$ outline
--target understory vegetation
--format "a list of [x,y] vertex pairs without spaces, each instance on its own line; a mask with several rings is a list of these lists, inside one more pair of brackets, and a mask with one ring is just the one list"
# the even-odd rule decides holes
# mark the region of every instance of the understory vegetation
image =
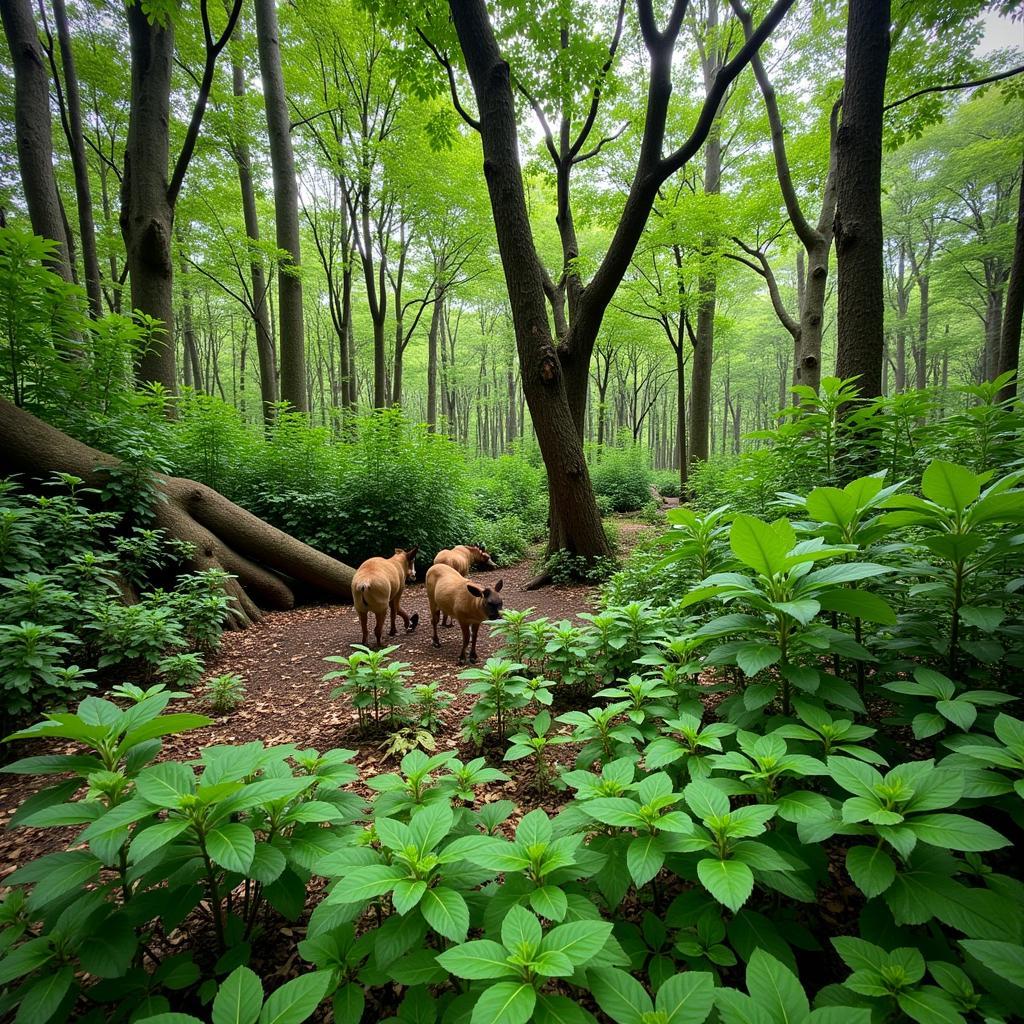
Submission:
[[[4,618],[23,622],[3,643],[8,714],[76,701],[94,663],[138,680],[23,728],[10,738],[37,751],[3,769],[24,777],[56,776],[17,810],[12,825],[77,829],[69,848],[18,867],[1,910],[5,1005],[27,1020],[304,1020],[329,999],[335,1020],[462,1021],[723,1021],[1011,1021],[1024,983],[1024,903],[1016,847],[1024,820],[1024,725],[1019,716],[1024,498],[1020,412],[996,399],[997,385],[967,394],[963,412],[878,443],[893,421],[883,403],[829,435],[813,411],[790,412],[771,445],[711,474],[693,506],[669,509],[666,523],[607,586],[603,607],[570,623],[509,609],[494,627],[502,649],[461,679],[473,701],[458,748],[438,751],[434,733],[451,693],[414,680],[398,646],[328,658],[335,696],[357,710],[360,735],[391,735],[394,771],[363,772],[356,750],[252,743],[205,748],[196,762],[165,758],[160,742],[210,721],[187,710],[196,654],[217,644],[211,582],[187,577],[132,604],[91,602],[144,565],[173,573],[172,551],[137,525],[106,556],[90,551],[118,517],[86,510],[74,480],[58,480],[44,497],[4,492]],[[286,920],[305,923],[295,950],[306,970],[269,993],[247,961]],[[540,482],[527,460],[508,455],[475,494],[480,507],[529,508],[516,484]],[[208,684],[223,713],[245,693],[238,676],[220,675]],[[855,479],[813,471],[848,459],[864,466],[872,447],[885,461]],[[526,782],[523,804],[487,796],[513,769]],[[110,609],[131,617],[132,647],[118,648]],[[76,634],[83,639],[79,667],[57,667]],[[754,515],[751,482],[775,495]],[[842,396],[841,384],[826,380],[822,394]]]

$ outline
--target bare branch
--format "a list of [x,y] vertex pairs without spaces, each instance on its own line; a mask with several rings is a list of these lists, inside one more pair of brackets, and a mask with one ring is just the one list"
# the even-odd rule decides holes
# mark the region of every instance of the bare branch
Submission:
[[888,111],[919,97],[931,93],[973,88],[997,82],[1024,73],[1024,64],[976,80],[938,85],[923,88],[886,105],[883,110]]
[[453,66],[447,56],[443,54],[418,26],[414,30],[431,51],[435,58],[446,71],[453,105],[458,113],[466,123],[476,131],[480,131],[480,122],[469,114],[460,101]]

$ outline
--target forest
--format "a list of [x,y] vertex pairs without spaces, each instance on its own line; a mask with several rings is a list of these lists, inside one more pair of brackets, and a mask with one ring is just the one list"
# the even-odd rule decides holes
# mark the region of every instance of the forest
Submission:
[[1013,1024],[1024,992],[1024,499],[1024,398],[1017,383],[1024,304],[1024,10],[1004,0],[0,0],[0,992],[0,1019],[20,1024]]

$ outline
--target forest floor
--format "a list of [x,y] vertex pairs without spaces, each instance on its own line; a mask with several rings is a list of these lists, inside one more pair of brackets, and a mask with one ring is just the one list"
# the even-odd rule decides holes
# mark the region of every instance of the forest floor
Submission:
[[[247,693],[241,706],[226,715],[214,715],[198,685],[195,698],[178,706],[214,718],[212,725],[167,740],[161,758],[196,759],[205,747],[258,740],[268,745],[292,743],[322,751],[340,747],[359,751],[353,761],[364,779],[396,768],[396,758],[386,758],[379,736],[367,739],[359,734],[355,710],[347,700],[329,697],[336,683],[323,681],[323,675],[335,667],[323,660],[328,656],[349,654],[361,637],[359,621],[351,605],[309,605],[285,612],[272,612],[244,631],[225,633],[219,652],[208,660],[206,678],[228,672],[243,676]],[[464,761],[479,754],[475,747],[461,739],[461,723],[476,699],[464,693],[459,676],[467,667],[457,663],[462,633],[457,625],[439,629],[442,647],[434,649],[424,584],[407,587],[402,602],[407,613],[419,612],[420,620],[415,632],[404,632],[398,619],[398,635],[388,638],[386,622],[383,642],[400,645],[392,658],[411,664],[410,684],[437,682],[455,698],[440,714],[441,725],[434,733],[438,751],[455,750]],[[0,774],[0,881],[27,860],[67,847],[77,828],[5,828],[20,803],[54,779]],[[597,588],[589,585],[550,586],[531,592],[523,588],[536,572],[535,551],[521,563],[486,575],[486,579],[503,578],[505,608],[520,610],[532,608],[535,615],[559,621],[596,608]],[[529,773],[509,771],[510,781],[492,784],[482,799],[513,798],[524,811],[547,802],[530,789]],[[622,555],[651,527],[630,520],[618,520]],[[36,754],[66,752],[34,741],[4,751],[4,760]],[[480,632],[478,655],[480,665],[501,646],[485,625]],[[573,746],[554,747],[560,767],[570,768],[576,752]],[[553,792],[547,796],[557,807],[565,798]],[[502,753],[494,751],[489,759],[500,766]]]

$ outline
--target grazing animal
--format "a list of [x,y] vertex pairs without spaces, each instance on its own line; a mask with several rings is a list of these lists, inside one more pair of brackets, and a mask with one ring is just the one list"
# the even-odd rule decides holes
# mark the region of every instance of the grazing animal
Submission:
[[[471,568],[475,567],[490,571],[497,568],[488,552],[481,545],[459,545],[451,549],[443,549],[436,555],[433,564],[450,566],[463,576],[468,576]],[[442,618],[442,626],[449,626],[453,623],[446,614]]]
[[354,575],[352,583],[353,602],[361,624],[363,646],[368,643],[368,614],[372,611],[375,615],[375,635],[377,647],[380,647],[384,616],[390,607],[390,636],[396,635],[396,613],[401,616],[408,631],[415,630],[419,620],[418,612],[410,616],[401,607],[401,597],[406,583],[414,583],[416,579],[415,557],[419,547],[407,549],[397,548],[391,558],[373,557],[363,562]]
[[499,580],[493,587],[477,585],[448,565],[436,564],[427,569],[426,586],[433,630],[433,647],[440,647],[438,632],[438,622],[443,613],[457,620],[462,630],[463,642],[458,661],[464,663],[469,648],[469,662],[477,662],[476,645],[479,628],[482,621],[498,619],[504,604],[500,595],[504,580]]

